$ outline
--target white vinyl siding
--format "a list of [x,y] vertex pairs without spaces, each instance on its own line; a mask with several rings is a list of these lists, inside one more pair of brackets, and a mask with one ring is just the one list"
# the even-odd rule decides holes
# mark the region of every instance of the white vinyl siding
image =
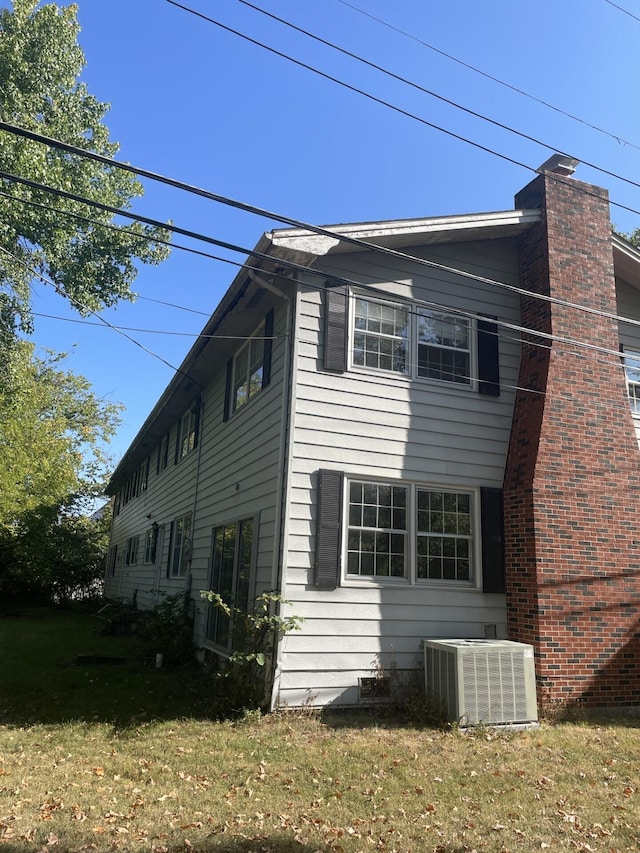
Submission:
[[[422,637],[485,637],[485,631],[505,636],[506,610],[504,595],[482,593],[478,536],[471,543],[464,531],[464,511],[458,511],[454,550],[453,578],[427,577],[438,572],[435,560],[430,565],[419,557],[426,547],[418,542],[441,535],[427,526],[417,534],[418,518],[411,519],[414,530],[407,538],[406,577],[392,578],[352,576],[347,572],[348,545],[343,524],[341,583],[333,590],[313,586],[318,470],[331,469],[345,473],[345,503],[349,481],[382,483],[412,490],[415,510],[419,489],[472,496],[472,522],[475,526],[479,486],[501,487],[503,478],[519,364],[520,347],[513,335],[499,336],[501,394],[498,398],[470,392],[468,383],[455,381],[425,381],[401,370],[356,367],[350,341],[351,368],[342,373],[321,370],[324,336],[323,296],[314,280],[301,288],[298,306],[297,378],[291,452],[291,481],[286,548],[286,612],[304,617],[303,629],[284,638],[278,694],[281,704],[358,703],[358,679],[372,676],[378,664],[400,677],[416,677]],[[377,256],[360,253],[336,256],[334,273],[364,282],[368,287],[381,290],[380,302],[409,308],[415,314],[428,303],[448,306],[441,314],[469,311],[517,324],[520,318],[519,296],[472,280],[394,260],[392,283],[383,282]],[[445,264],[518,285],[518,266],[515,240],[406,250]],[[442,345],[470,354],[473,375],[473,333],[466,347],[464,328],[447,337],[456,346]],[[384,334],[401,343],[402,318],[395,314]],[[470,547],[469,581],[465,579],[465,548]],[[376,336],[379,330],[368,320],[366,334]],[[374,341],[367,346],[372,353],[385,349]],[[415,348],[409,359],[417,369],[418,352]],[[331,258],[324,260],[327,274],[332,275]],[[451,565],[440,562],[442,573],[451,572]],[[350,336],[356,332],[352,313]]]

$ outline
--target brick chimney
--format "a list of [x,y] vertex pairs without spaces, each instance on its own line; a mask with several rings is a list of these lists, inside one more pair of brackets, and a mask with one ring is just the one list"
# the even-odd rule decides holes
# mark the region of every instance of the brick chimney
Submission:
[[[581,702],[591,706],[640,705],[640,458],[620,359],[617,323],[611,319],[532,297],[522,296],[522,326],[554,337],[525,336],[518,386],[512,428],[504,484],[508,637],[535,645],[540,702],[544,705]],[[541,208],[541,220],[519,238],[520,286],[531,292],[613,314],[617,311],[607,191],[570,178],[572,169],[562,171],[552,159],[541,168],[541,174],[516,196],[516,208]],[[562,338],[604,348],[610,353],[578,346]]]

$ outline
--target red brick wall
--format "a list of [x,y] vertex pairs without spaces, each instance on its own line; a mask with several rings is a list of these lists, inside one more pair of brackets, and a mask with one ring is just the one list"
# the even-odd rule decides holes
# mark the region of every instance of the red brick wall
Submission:
[[[640,458],[618,352],[619,344],[616,321],[531,297],[522,297],[522,326],[554,336],[554,341],[531,336],[523,346],[519,386],[529,390],[517,392],[505,480],[505,541],[507,572],[508,637],[535,645],[540,701],[583,702],[590,705],[640,704]],[[615,314],[616,308],[608,198],[602,189],[546,173],[538,177],[516,197],[516,208],[542,208],[542,220],[520,238],[521,285],[529,291]],[[558,337],[581,341],[614,351],[609,354],[558,341]]]

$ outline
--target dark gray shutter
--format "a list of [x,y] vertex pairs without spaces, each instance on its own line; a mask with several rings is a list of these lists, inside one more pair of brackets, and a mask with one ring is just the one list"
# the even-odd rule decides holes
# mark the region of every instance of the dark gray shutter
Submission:
[[504,530],[503,493],[502,488],[481,487],[481,520],[483,591],[489,593],[505,593]]
[[225,394],[223,416],[223,421],[227,421],[231,415],[233,368],[233,358],[230,358],[227,363],[226,371]]
[[342,493],[343,473],[336,471],[323,469],[318,472],[318,509],[316,535],[316,554],[314,583],[317,587],[334,588],[339,585],[342,500]]
[[324,356],[323,363],[324,369],[337,372],[345,372],[347,368],[347,333],[348,311],[348,291],[346,287],[340,286],[331,286],[332,282],[327,282],[324,297]]
[[273,344],[274,316],[274,311],[272,308],[266,315],[265,320],[264,339],[263,362],[262,389],[267,387],[271,380],[271,368]]
[[479,318],[477,322],[477,346],[479,393],[491,396],[500,396],[500,390],[499,353],[498,328],[496,323]]

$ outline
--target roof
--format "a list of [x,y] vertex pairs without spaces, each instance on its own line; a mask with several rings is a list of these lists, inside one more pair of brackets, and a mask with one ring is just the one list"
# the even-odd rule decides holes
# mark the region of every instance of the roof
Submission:
[[[180,367],[138,432],[116,469],[107,488],[107,493],[114,494],[122,480],[133,472],[187,408],[207,382],[213,369],[225,364],[235,348],[234,336],[246,335],[247,328],[257,326],[264,314],[260,304],[272,280],[281,283],[273,287],[283,295],[282,282],[294,275],[297,267],[308,268],[321,256],[368,251],[373,246],[396,253],[409,247],[516,237],[540,220],[541,211],[529,209],[414,219],[338,224],[311,229],[293,228],[272,230],[261,237],[184,359]],[[640,252],[627,241],[614,234],[613,245],[616,273],[640,290]]]

